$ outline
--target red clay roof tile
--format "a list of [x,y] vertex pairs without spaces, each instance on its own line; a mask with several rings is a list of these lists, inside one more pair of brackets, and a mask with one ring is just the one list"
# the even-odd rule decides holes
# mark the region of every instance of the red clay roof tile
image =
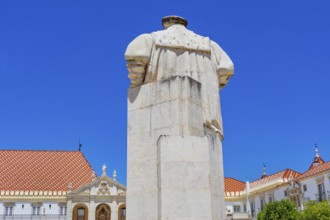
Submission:
[[69,183],[72,183],[73,190],[78,187],[91,181],[92,179],[93,170],[84,156],[81,151],[52,151],[30,150],[0,150],[0,190],[27,190],[50,191],[67,191]]
[[325,163],[324,163],[317,166],[311,169],[310,169],[297,178],[297,180],[298,180],[312,176],[323,172],[326,171],[330,170],[330,161]]
[[[313,161],[310,166],[309,169],[309,170],[314,168],[315,167],[319,165],[326,163],[325,162],[320,156],[316,156],[313,160]],[[316,166],[314,165],[315,163],[316,165]]]
[[224,179],[225,191],[226,192],[232,192],[243,191],[245,188],[245,183],[236,179],[232,178],[225,177]]
[[274,180],[282,179],[286,179],[290,177],[290,176],[294,179],[300,175],[302,175],[301,174],[293,170],[289,169],[285,169],[285,170],[280,171],[271,175],[261,178],[250,183],[250,187],[256,187],[266,183],[270,182]]

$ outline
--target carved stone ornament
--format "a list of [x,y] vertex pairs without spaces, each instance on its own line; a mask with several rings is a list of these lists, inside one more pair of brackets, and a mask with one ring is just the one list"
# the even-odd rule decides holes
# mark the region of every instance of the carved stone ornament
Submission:
[[121,189],[118,189],[118,195],[125,195],[125,191]]
[[86,189],[83,193],[84,194],[90,194],[90,189]]
[[105,195],[110,195],[110,188],[107,182],[108,181],[103,181],[105,180],[101,181],[99,185],[97,194],[100,195],[98,194]]

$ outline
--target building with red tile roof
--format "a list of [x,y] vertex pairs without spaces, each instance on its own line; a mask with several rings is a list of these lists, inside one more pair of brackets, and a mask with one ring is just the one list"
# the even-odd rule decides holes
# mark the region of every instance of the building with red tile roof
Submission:
[[313,161],[310,166],[309,169],[310,170],[315,167],[319,165],[323,164],[326,162],[320,157],[319,153],[318,148],[319,147],[315,146],[315,150],[316,154],[313,160]]
[[77,188],[91,181],[95,174],[92,168],[81,151],[71,151],[27,150],[0,150],[0,192],[13,191],[26,192],[33,191],[44,192],[48,191],[65,193],[68,189],[69,184],[72,189]]
[[330,160],[329,162],[325,162],[315,167],[311,168],[297,178],[297,180],[300,180],[308,178],[319,175],[324,173],[328,173],[330,169]]
[[[107,177],[105,164],[102,168],[103,172],[101,177],[96,177],[95,173],[81,151],[74,151],[0,150],[0,217],[5,214],[17,214],[28,215],[42,213],[61,216],[71,219],[76,216],[79,210],[83,210],[90,219],[94,218],[96,212],[108,213],[114,220],[123,217],[126,212],[126,187],[116,181],[116,172],[114,171],[113,178]],[[233,219],[244,213],[256,216],[266,203],[276,200],[289,199],[295,203],[298,208],[303,208],[304,201],[313,200],[321,201],[330,198],[330,162],[325,162],[321,157],[316,146],[315,156],[308,170],[301,174],[291,169],[285,169],[269,175],[267,174],[265,164],[263,168],[263,172],[260,178],[247,183],[234,178],[226,177],[224,182],[225,198],[228,213]],[[81,201],[93,201],[93,207]],[[113,207],[118,211],[110,212]],[[89,212],[90,208],[95,209],[93,212]]]
[[255,190],[259,190],[260,188],[264,188],[275,187],[284,183],[287,183],[289,180],[294,179],[302,174],[300,174],[300,173],[291,169],[286,169],[275,173],[271,175],[263,176],[259,179],[255,180],[250,183],[251,191],[252,192]]
[[[298,209],[303,209],[304,202],[311,200],[321,201],[326,199],[330,199],[330,162],[325,162],[319,154],[317,146],[315,149],[316,154],[308,170],[302,174],[292,169],[285,169],[270,175],[267,175],[266,170],[266,166],[264,165],[262,176],[258,179],[247,183],[248,190],[247,191],[244,182],[231,178],[225,179],[225,200],[228,207],[237,212],[249,212],[252,219],[256,219],[257,213],[263,209],[266,203],[283,199],[289,199],[294,203],[295,203]],[[228,183],[226,185],[226,179]]]
[[[107,213],[113,219],[118,219],[125,218],[126,208],[125,209],[126,191],[126,187],[116,181],[116,171],[114,171],[113,180],[106,175],[106,166],[102,166],[102,177],[96,177],[95,173],[90,165],[81,151],[61,151],[39,150],[0,150],[0,219],[10,216],[10,219],[28,219],[37,218],[32,216],[43,215],[43,219],[77,219],[78,212],[84,214],[84,218],[94,219],[95,215]],[[110,208],[116,209],[113,213]],[[89,212],[90,209],[95,209],[95,211]]]
[[234,192],[241,191],[245,190],[245,186],[246,186],[244,182],[241,181],[234,178],[226,177],[224,178],[225,192]]

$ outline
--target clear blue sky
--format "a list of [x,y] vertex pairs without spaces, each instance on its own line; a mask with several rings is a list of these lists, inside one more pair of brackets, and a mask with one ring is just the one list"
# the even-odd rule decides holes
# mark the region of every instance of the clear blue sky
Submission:
[[139,34],[162,29],[160,20],[163,16],[175,14],[187,18],[191,30],[209,37],[220,44],[232,59],[235,65],[235,75],[221,94],[225,134],[223,145],[225,176],[233,177],[243,181],[256,179],[261,176],[263,163],[267,164],[268,174],[290,167],[302,173],[307,169],[314,156],[314,143],[318,144],[321,156],[328,161],[330,157],[330,52],[330,0],[307,1],[287,0],[267,1],[263,0],[201,1],[180,1],[176,0],[160,1],[133,0],[119,1],[63,1],[57,0],[23,1],[1,0],[0,5],[0,149],[11,149],[77,150],[79,138],[83,146],[82,150],[95,171],[100,175],[102,163],[107,163],[109,175],[116,167],[119,181],[126,184],[126,157],[127,91],[129,84],[124,58],[125,49],[129,42]]

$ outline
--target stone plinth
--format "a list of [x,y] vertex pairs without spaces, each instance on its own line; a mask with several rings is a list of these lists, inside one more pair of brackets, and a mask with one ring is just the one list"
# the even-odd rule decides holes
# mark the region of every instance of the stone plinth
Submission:
[[203,112],[201,104],[201,84],[187,76],[183,77],[176,76],[163,81],[158,81],[129,89],[128,112],[128,145],[127,214],[127,220],[212,220],[219,220],[224,219],[223,173],[222,166],[222,146],[218,136],[214,131],[203,127]]

